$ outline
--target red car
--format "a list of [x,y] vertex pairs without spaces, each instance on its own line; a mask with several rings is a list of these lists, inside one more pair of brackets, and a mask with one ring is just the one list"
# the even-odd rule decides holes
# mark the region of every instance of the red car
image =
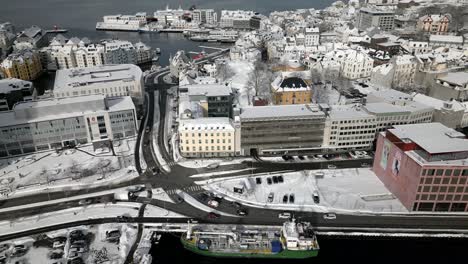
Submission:
[[208,215],[208,218],[211,219],[216,219],[220,217],[220,215],[216,213],[212,212],[211,211]]

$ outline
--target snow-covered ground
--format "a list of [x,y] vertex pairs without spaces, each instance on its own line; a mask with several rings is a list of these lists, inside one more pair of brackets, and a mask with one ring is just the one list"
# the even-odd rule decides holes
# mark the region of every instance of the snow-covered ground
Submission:
[[247,85],[248,81],[248,77],[250,73],[253,69],[253,63],[246,61],[228,61],[229,68],[233,71],[234,76],[231,79],[231,87],[239,91],[238,98],[238,102],[240,107],[250,106],[249,98],[251,102],[250,97],[254,95],[253,88]]
[[213,158],[215,159],[187,159],[179,162],[178,164],[181,166],[189,168],[205,168],[209,165],[213,165],[216,164],[220,166],[236,164],[239,164],[245,161],[250,161],[253,159],[249,158],[231,158],[219,159]]
[[151,205],[148,204],[145,209],[144,216],[147,217],[158,217],[177,218],[186,218],[186,216],[167,210],[166,209]]
[[[7,263],[41,264],[52,263],[66,263],[67,256],[69,252],[71,241],[69,234],[76,230],[81,231],[84,236],[83,252],[81,253],[81,257],[84,263],[97,263],[120,264],[124,262],[131,246],[135,242],[137,231],[136,225],[132,224],[119,224],[114,223],[88,226],[82,226],[54,231],[34,238],[28,237],[2,242],[11,245],[8,251],[11,252],[13,245],[24,245],[27,249],[26,254],[18,257],[11,257]],[[115,232],[120,234],[120,238],[118,237],[112,241],[105,236],[109,232]],[[55,248],[53,246],[53,242],[59,239],[64,239],[63,245]],[[63,254],[61,258],[51,259],[50,256],[54,252]]]
[[[221,179],[208,180],[204,188],[224,195],[228,199],[237,201],[251,206],[265,208],[282,210],[313,211],[318,212],[365,213],[408,213],[407,209],[397,200],[370,169],[366,168],[357,169],[329,170],[323,170],[324,177],[316,177],[315,173],[319,171],[309,171],[286,173],[282,173],[283,183],[267,184],[267,179],[280,174],[275,174],[241,178],[237,177],[229,180]],[[235,187],[244,186],[244,193],[240,194],[233,191]],[[320,203],[315,203],[313,197],[314,193],[319,193]],[[262,184],[256,184],[256,178],[261,178]],[[269,202],[268,197],[273,192],[273,201]],[[290,195],[294,195],[294,203],[290,202]],[[285,195],[287,199],[283,203]]]
[[57,153],[52,151],[36,153],[30,155],[5,159],[0,159],[0,189],[7,189],[11,190],[8,195],[4,194],[3,198],[28,195],[32,193],[45,192],[59,190],[72,190],[87,188],[91,186],[108,185],[111,183],[116,183],[125,181],[139,176],[134,166],[134,149],[136,141],[136,137],[119,140],[114,142],[115,157],[109,149],[101,149],[93,150],[93,145],[87,145],[81,146],[77,149],[70,149]]
[[121,215],[125,215],[130,217],[134,217],[138,216],[138,210],[142,204],[136,203],[122,203],[112,204],[96,204],[80,207],[71,208],[54,212],[45,213],[33,216],[16,219],[12,219],[11,221],[0,221],[0,233],[4,235],[48,226],[84,220],[111,217],[115,217]]

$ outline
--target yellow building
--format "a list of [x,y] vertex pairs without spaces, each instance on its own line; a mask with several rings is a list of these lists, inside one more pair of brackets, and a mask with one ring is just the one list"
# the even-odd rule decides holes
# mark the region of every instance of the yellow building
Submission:
[[29,81],[34,80],[42,74],[42,66],[38,55],[32,51],[28,50],[24,50],[11,54],[0,64],[0,69],[4,74],[6,78],[15,78]]
[[312,94],[312,90],[310,86],[308,86],[304,80],[298,77],[286,77],[284,78],[280,76],[272,83],[273,102],[277,105],[303,104],[311,103]]
[[182,156],[187,157],[218,157],[235,156],[240,150],[240,129],[236,129],[236,125],[228,118],[222,117],[212,117],[208,118],[188,119],[180,120],[178,131],[179,139],[179,149]]

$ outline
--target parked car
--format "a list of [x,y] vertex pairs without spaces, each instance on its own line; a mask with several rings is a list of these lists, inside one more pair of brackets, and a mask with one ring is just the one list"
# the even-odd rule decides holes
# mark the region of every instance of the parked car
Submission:
[[53,243],[53,247],[54,249],[59,248],[63,248],[65,246],[65,242],[61,241],[54,241]]
[[82,257],[82,253],[78,252],[70,252],[68,255],[68,259],[80,258]]
[[332,220],[336,219],[336,215],[333,213],[327,213],[323,215],[323,218],[327,220]]
[[270,186],[272,183],[272,179],[268,177],[267,180],[267,182]]
[[209,164],[206,168],[211,169],[215,169],[219,167],[219,163],[211,163],[213,164]]
[[278,179],[277,176],[273,176],[272,179],[273,183],[276,184],[278,183]]
[[289,197],[289,203],[294,203],[295,201],[295,195],[294,194],[290,194]]
[[63,257],[64,253],[63,251],[54,251],[50,253],[49,256],[50,259],[59,259]]
[[270,192],[268,196],[268,202],[271,202],[269,203],[273,202],[274,197],[274,193],[272,192]]
[[247,215],[247,211],[244,209],[238,209],[237,211],[237,215],[242,216],[246,216]]
[[152,167],[151,169],[152,173],[156,174],[160,173],[160,169],[156,167]]
[[313,199],[314,203],[320,203],[320,199],[319,194],[317,190],[316,189],[313,193]]
[[361,163],[361,167],[369,167],[371,166],[367,163]]
[[337,166],[332,164],[329,164],[328,167],[328,169],[337,169]]
[[278,176],[278,181],[279,183],[283,183],[284,181],[283,176],[281,175]]
[[282,201],[284,202],[282,203],[287,203],[288,199],[288,195],[286,193],[283,197]]
[[289,219],[291,216],[292,215],[288,212],[283,212],[282,214],[281,212],[278,216],[278,218],[283,219]]
[[220,217],[220,215],[216,213],[212,212],[211,211],[208,215],[208,218],[211,219],[216,219]]
[[208,200],[208,204],[210,207],[217,208],[219,206],[219,202],[215,200],[210,200],[209,202]]
[[258,177],[256,179],[256,184],[258,185],[262,184],[262,178]]
[[131,219],[127,216],[123,215],[119,215],[118,217],[117,215],[117,220],[120,222],[127,222]]
[[10,245],[8,244],[1,244],[0,247],[0,252],[2,252],[8,249],[9,249]]
[[67,262],[67,264],[84,264],[84,262],[81,257],[76,257],[72,259],[69,259]]
[[88,205],[92,203],[94,201],[91,199],[83,199],[79,201],[78,204],[81,205]]
[[301,160],[305,160],[304,156],[299,156],[297,157]]
[[136,186],[131,186],[127,188],[127,191],[132,192],[140,192],[144,190],[145,188],[145,186],[143,185],[134,185]]

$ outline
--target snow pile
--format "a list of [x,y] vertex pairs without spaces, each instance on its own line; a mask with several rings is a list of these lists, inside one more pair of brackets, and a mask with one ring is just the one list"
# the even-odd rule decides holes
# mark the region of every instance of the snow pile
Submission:
[[119,249],[120,257],[125,260],[132,246],[136,241],[136,239],[138,231],[137,225],[123,225],[121,229],[121,234],[119,242]]

